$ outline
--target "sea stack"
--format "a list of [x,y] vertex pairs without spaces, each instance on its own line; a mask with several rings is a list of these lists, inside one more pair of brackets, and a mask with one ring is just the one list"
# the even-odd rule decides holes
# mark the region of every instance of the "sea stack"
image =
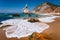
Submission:
[[22,11],[24,13],[28,13],[28,8],[27,4],[26,4]]

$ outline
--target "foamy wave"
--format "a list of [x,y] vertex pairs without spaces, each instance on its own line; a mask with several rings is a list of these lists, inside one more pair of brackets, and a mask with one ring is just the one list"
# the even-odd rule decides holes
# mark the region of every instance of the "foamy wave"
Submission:
[[31,23],[26,21],[28,20],[16,19],[9,19],[11,20],[2,21],[3,24],[8,24],[13,25],[7,28],[5,33],[7,38],[17,37],[18,38],[25,37],[30,35],[34,32],[36,32],[40,33],[44,31],[45,29],[49,28],[49,25],[48,25],[44,23]]
[[38,19],[42,22],[50,23],[48,22],[54,22],[55,20],[54,19],[58,17],[60,17],[60,16],[53,16],[51,17],[46,17],[40,18]]

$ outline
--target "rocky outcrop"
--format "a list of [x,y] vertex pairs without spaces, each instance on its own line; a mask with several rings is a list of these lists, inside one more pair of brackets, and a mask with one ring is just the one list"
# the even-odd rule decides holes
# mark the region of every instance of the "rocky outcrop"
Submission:
[[41,22],[39,20],[35,18],[32,18],[27,21],[33,23],[36,22]]
[[60,13],[60,7],[58,7],[52,12],[55,13]]
[[47,2],[43,3],[42,4],[37,6],[37,7],[34,8],[32,12],[35,13],[60,13],[60,6],[58,5],[57,5]]
[[35,32],[28,38],[31,40],[52,40],[52,38],[48,35],[43,33],[39,33]]

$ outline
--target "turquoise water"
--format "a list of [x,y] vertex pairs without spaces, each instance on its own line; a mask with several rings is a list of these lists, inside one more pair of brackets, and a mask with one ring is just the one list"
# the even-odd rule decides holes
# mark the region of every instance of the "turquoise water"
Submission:
[[0,13],[0,21],[3,21],[8,19],[12,19],[16,17],[23,18],[30,18],[28,17],[33,18],[38,17],[38,15],[36,14],[27,14],[21,13],[17,14],[17,17],[16,14],[11,13],[7,14],[3,13]]
[[[35,14],[29,13],[31,14],[21,13],[16,14],[10,13],[6,13],[8,14],[2,13],[0,13],[0,21],[3,21],[8,19],[12,19],[16,17],[16,18],[36,18],[41,17],[45,17],[47,15],[41,15]],[[17,15],[18,16],[16,16],[16,15]]]

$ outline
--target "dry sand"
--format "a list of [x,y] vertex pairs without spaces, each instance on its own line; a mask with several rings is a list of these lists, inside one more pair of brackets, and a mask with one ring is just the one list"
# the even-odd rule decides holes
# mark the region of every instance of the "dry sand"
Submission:
[[[60,18],[56,18],[55,20],[57,20],[51,23],[47,23],[50,27],[46,30],[42,33],[44,33],[48,35],[53,39],[51,40],[60,40],[59,36],[60,38]],[[21,39],[13,38],[9,38],[11,39],[6,38],[5,31],[4,32],[1,28],[0,31],[0,40],[29,40],[29,37],[19,38]]]

